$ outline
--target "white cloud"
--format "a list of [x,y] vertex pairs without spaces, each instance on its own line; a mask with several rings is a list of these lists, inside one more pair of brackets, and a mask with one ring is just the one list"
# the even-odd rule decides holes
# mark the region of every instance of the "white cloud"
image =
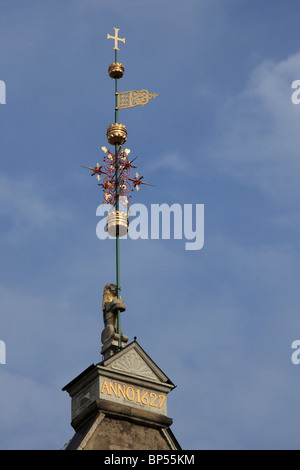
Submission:
[[191,163],[191,159],[188,158],[188,150],[186,155],[183,155],[176,151],[171,151],[163,154],[153,162],[152,161],[147,170],[148,172],[162,169],[166,169],[170,172],[174,172],[182,174],[193,175],[193,169]]
[[3,220],[0,226],[2,233],[6,234],[6,243],[18,242],[24,239],[27,235],[33,231],[48,231],[57,228],[63,221],[66,222],[69,217],[69,213],[61,202],[57,201],[53,191],[48,188],[44,185],[42,180],[45,176],[38,178],[34,175],[30,175],[7,176],[2,174],[0,177],[0,216]]
[[299,200],[300,149],[300,106],[293,105],[291,101],[292,90],[291,85],[294,80],[300,78],[300,52],[277,64],[267,60],[254,70],[245,88],[241,94],[228,100],[224,106],[220,105],[218,111],[217,132],[220,137],[217,141],[217,146],[210,150],[210,159],[214,159],[219,169],[226,172],[235,178],[248,185],[259,188],[266,195],[280,202],[294,201],[294,197]]

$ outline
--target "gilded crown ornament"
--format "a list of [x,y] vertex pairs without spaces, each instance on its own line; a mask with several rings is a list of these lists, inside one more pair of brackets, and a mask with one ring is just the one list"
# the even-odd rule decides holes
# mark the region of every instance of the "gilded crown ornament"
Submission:
[[108,69],[108,73],[111,78],[115,79],[119,79],[123,77],[124,73],[124,65],[121,63],[115,62],[111,64],[110,64]]
[[118,235],[121,237],[126,235],[128,231],[129,227],[129,218],[127,214],[123,211],[116,211],[112,210],[114,211],[110,211],[107,217],[106,222],[106,229],[109,235],[113,237],[117,236]]
[[126,126],[120,123],[114,123],[110,125],[109,125],[107,129],[107,139],[109,144],[114,145],[118,144],[119,145],[123,145],[127,140],[127,131]]

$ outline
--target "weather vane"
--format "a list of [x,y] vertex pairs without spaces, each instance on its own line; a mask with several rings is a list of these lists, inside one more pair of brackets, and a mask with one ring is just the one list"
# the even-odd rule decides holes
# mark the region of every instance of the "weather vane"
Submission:
[[[92,176],[97,175],[98,184],[102,187],[103,191],[104,204],[110,204],[112,207],[107,216],[106,223],[106,227],[108,234],[116,238],[116,286],[117,298],[120,299],[120,251],[119,238],[127,234],[129,227],[129,218],[127,212],[120,210],[120,202],[124,207],[128,209],[132,197],[131,193],[134,189],[139,190],[141,185],[149,185],[143,181],[143,177],[136,172],[133,178],[130,172],[136,168],[133,164],[137,157],[131,160],[129,158],[130,150],[122,147],[127,140],[127,130],[124,124],[119,123],[118,116],[119,109],[130,108],[139,105],[145,105],[152,99],[158,96],[157,94],[148,92],[148,90],[135,90],[118,93],[118,79],[122,78],[124,74],[124,68],[123,64],[118,62],[117,57],[118,46],[120,41],[125,44],[125,39],[118,36],[119,29],[114,28],[115,32],[114,36],[107,34],[107,39],[114,39],[115,61],[109,65],[108,72],[109,76],[115,80],[115,122],[107,127],[107,140],[110,145],[114,146],[114,154],[103,145],[102,149],[104,153],[103,165],[98,164],[94,167],[83,166],[92,171]],[[118,347],[122,348],[122,339],[120,315],[120,310],[117,310]]]

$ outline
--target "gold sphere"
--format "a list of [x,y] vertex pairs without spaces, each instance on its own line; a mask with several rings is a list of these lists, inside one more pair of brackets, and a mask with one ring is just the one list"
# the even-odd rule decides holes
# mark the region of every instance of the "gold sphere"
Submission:
[[121,63],[116,62],[111,64],[110,64],[108,69],[108,73],[110,77],[115,79],[115,78],[119,79],[123,77],[124,73],[124,65]]
[[108,214],[106,220],[106,230],[110,236],[116,237],[117,234],[121,237],[126,235],[129,229],[129,218],[126,212],[122,211],[113,211],[111,210]]
[[113,145],[117,144],[122,145],[127,141],[127,130],[125,125],[119,123],[116,123],[109,125],[107,129],[107,139],[109,144]]

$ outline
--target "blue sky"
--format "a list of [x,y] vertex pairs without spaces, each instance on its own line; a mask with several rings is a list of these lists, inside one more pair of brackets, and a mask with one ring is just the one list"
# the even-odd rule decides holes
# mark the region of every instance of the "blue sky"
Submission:
[[300,79],[299,6],[298,0],[156,0],[140,2],[133,0],[87,0],[41,1],[0,0],[0,79],[6,82],[6,104],[0,106],[0,224],[1,234],[0,339],[6,343],[6,364],[0,365],[0,449],[60,449],[72,436],[69,396],[60,389],[92,363],[101,361],[102,293],[104,285],[115,280],[114,240],[99,240],[96,235],[96,210],[103,197],[96,183],[80,165],[93,165],[102,159],[101,147],[106,144],[106,128],[114,119],[114,85],[106,70],[114,59],[112,42],[105,38],[116,26],[126,40],[117,57],[125,65],[125,77],[119,81],[119,91],[147,89],[160,95],[147,106],[120,111],[120,120],[128,129],[127,147],[138,157],[138,170],[155,188],[144,187],[133,196],[136,203],[205,204],[205,246],[199,251],[184,250],[185,240],[121,240],[121,287],[127,309],[122,318],[123,332],[137,341],[178,387],[168,396],[168,415],[174,419],[172,429],[183,449],[299,449],[298,426],[300,415],[298,395],[300,367],[291,363],[292,341],[300,339],[299,246],[300,106],[292,104],[292,81]]

